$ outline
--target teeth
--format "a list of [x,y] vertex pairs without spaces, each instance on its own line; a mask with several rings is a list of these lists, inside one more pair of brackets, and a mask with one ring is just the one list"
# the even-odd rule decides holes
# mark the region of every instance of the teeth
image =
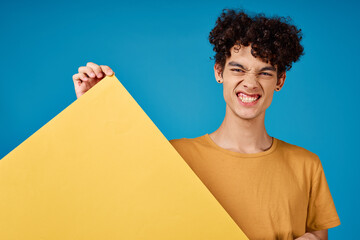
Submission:
[[238,96],[242,102],[247,103],[253,102],[257,100],[259,98],[257,97],[251,97],[242,93],[239,93]]

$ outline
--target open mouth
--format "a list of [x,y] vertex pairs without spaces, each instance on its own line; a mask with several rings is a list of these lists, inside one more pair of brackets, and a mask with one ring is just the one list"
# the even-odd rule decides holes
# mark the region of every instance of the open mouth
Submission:
[[247,104],[256,103],[261,97],[261,95],[259,94],[246,94],[242,92],[238,92],[237,95],[237,96],[240,100],[243,103]]

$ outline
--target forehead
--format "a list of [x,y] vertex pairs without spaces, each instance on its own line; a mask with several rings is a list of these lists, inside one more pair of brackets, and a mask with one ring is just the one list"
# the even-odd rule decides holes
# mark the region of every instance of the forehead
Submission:
[[247,68],[254,68],[256,69],[265,67],[269,67],[273,66],[269,63],[266,63],[265,61],[258,57],[254,57],[251,53],[251,46],[245,46],[241,45],[241,47],[233,46],[230,50],[231,55],[226,61],[226,66],[229,62],[234,61],[239,63],[242,65]]

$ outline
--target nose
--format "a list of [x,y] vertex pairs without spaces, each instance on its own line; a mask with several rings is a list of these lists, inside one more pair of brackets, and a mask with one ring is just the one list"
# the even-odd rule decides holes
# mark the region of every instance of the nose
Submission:
[[250,90],[253,90],[258,88],[258,83],[257,78],[255,74],[247,74],[247,76],[245,76],[242,82],[243,87]]

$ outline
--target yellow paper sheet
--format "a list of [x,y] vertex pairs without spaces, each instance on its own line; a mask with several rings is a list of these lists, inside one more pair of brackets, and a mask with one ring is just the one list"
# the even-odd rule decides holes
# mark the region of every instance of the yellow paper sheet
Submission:
[[0,240],[91,240],[132,239],[170,240],[207,239],[235,240],[248,239],[161,133],[117,79],[113,77],[107,77],[45,125],[0,161]]

